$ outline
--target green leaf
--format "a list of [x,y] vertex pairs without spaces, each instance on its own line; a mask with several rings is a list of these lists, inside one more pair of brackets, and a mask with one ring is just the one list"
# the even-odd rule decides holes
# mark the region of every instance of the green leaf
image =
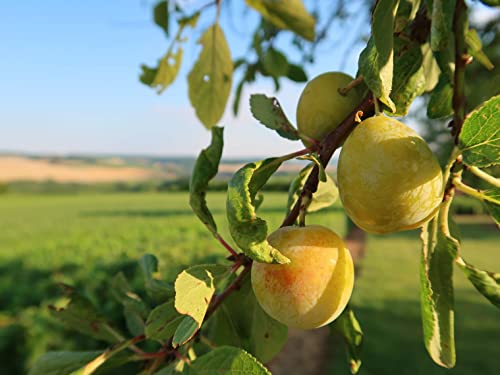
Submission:
[[156,5],[153,10],[153,16],[155,24],[162,28],[167,36],[169,35],[169,17],[168,4],[168,0],[163,0],[156,4]]
[[154,373],[154,375],[173,375],[186,373],[183,371],[185,367],[185,362],[181,360],[178,360],[178,361],[170,363],[169,365],[159,370],[159,371]]
[[139,265],[144,278],[145,284],[145,289],[147,294],[151,298],[157,303],[161,303],[174,296],[174,290],[168,283],[163,280],[156,279],[154,276],[158,271],[158,260],[154,255],[150,254],[146,254],[139,260]]
[[60,352],[48,352],[38,359],[30,370],[28,375],[67,375],[77,370],[82,366],[95,358],[101,354],[101,351],[90,351],[74,352],[62,351]]
[[223,128],[215,127],[212,130],[212,140],[210,146],[202,151],[198,157],[191,176],[190,185],[190,205],[197,216],[214,235],[217,233],[217,227],[212,215],[207,205],[205,198],[209,182],[216,176],[221,158],[223,147]]
[[452,35],[453,18],[456,0],[433,0],[431,19],[431,36],[430,34],[431,47],[433,51],[437,51],[444,50],[447,46],[453,42]]
[[195,28],[198,21],[201,13],[198,11],[188,16],[183,17],[178,20],[179,27],[182,28],[188,27]]
[[173,300],[171,300],[154,308],[148,316],[145,327],[145,334],[148,339],[159,340],[168,340],[173,336],[177,328],[184,316],[181,315],[176,311]]
[[376,4],[373,14],[372,23],[372,32],[374,45],[376,52],[377,73],[380,80],[380,93],[375,92],[376,96],[394,112],[395,110],[394,105],[389,97],[393,85],[394,53],[393,38],[395,17],[399,4],[399,0],[379,0]]
[[130,332],[135,336],[139,335],[144,333],[144,321],[149,313],[149,309],[143,302],[139,296],[132,291],[123,273],[119,272],[113,279],[111,283],[111,290],[113,295],[124,307],[124,314],[127,326]]
[[500,6],[500,0],[479,0],[484,4],[492,7],[496,7]]
[[409,43],[396,39],[395,53],[398,57],[395,62],[394,71],[394,76],[391,93],[390,97],[394,103],[396,107],[395,113],[390,115],[401,116],[406,116],[412,103],[415,98],[424,92],[426,84],[426,78],[424,74],[422,52],[419,44],[414,42]]
[[373,37],[368,41],[367,45],[360,55],[358,64],[359,74],[364,77],[364,81],[368,87],[378,99],[382,101],[391,111],[395,111],[395,106],[390,97],[390,89],[389,84],[392,85],[392,54],[391,57],[390,68],[391,70],[389,75],[387,68],[382,71],[379,62],[379,53],[375,46]]
[[270,47],[266,52],[263,58],[263,66],[266,72],[270,75],[275,77],[286,76],[288,72],[289,65],[286,56],[282,52]]
[[283,29],[287,29],[292,31],[306,39],[312,42],[315,38],[315,29],[316,21],[312,15],[307,10],[301,0],[246,0],[247,5],[255,9],[267,20],[277,27]]
[[495,69],[493,64],[488,57],[482,50],[482,43],[477,31],[473,29],[469,29],[465,35],[465,40],[468,47],[468,52],[479,62],[487,69],[490,70]]
[[397,10],[395,21],[394,32],[398,33],[402,32],[411,21],[415,18],[417,13],[420,6],[421,0],[406,0],[401,2],[400,2],[399,6]]
[[286,75],[289,79],[295,82],[306,82],[308,81],[308,77],[305,71],[302,67],[302,66],[294,64],[289,64],[288,69],[288,71]]
[[421,311],[423,323],[424,341],[426,348],[434,362],[446,368],[454,367],[455,363],[454,322],[454,297],[452,280],[453,264],[458,248],[458,241],[444,235],[438,228],[438,219],[436,217],[422,229],[422,239],[423,247],[420,270],[421,288]]
[[156,88],[159,94],[163,92],[176,78],[179,72],[180,67],[182,62],[183,50],[179,45],[176,52],[169,50],[164,57],[160,59],[158,67],[156,71],[156,75],[150,85],[152,88]]
[[62,308],[58,308],[51,306],[51,312],[54,317],[66,324],[69,328],[77,331],[85,335],[90,336],[96,339],[115,343],[117,340],[116,336],[112,333],[110,327],[103,317],[98,312],[91,302],[85,297],[69,287],[66,287],[65,291],[69,296],[70,300],[66,306]]
[[[448,82],[452,83],[454,81],[455,61],[455,48],[454,43],[449,43],[443,50],[437,51],[433,51],[434,56],[442,74],[446,75]],[[451,31],[448,37],[450,41],[454,41],[454,35]]]
[[469,280],[480,293],[485,297],[494,305],[500,309],[500,274],[486,271],[479,269],[465,261],[463,258],[459,257],[456,262],[464,272]]
[[331,324],[332,329],[340,334],[344,339],[346,344],[349,368],[352,374],[356,374],[359,370],[362,362],[360,354],[363,338],[363,333],[360,325],[352,309],[348,305],[340,316]]
[[[338,190],[334,181],[326,174],[326,182],[319,182],[317,190],[313,195],[312,199],[307,208],[307,212],[315,212],[332,205],[338,199]],[[293,208],[299,197],[303,187],[307,179],[314,168],[314,164],[310,164],[301,170],[298,176],[291,183],[288,193],[288,212]]]
[[253,115],[260,123],[269,128],[276,131],[280,135],[285,138],[292,140],[296,140],[300,139],[297,131],[290,122],[284,113],[280,104],[276,97],[268,97],[263,94],[253,94],[250,98],[250,108]]
[[272,318],[264,312],[257,301],[252,289],[250,277],[246,277],[239,290],[231,294],[219,307],[210,322],[207,334],[211,341],[218,345],[228,345],[240,347],[250,353],[263,363],[267,363],[279,353],[287,341],[288,333],[288,328]]
[[434,119],[452,116],[453,114],[452,102],[453,94],[453,87],[449,82],[447,76],[443,74],[441,74],[437,85],[432,92],[428,103],[427,110],[427,116],[432,119]]
[[429,92],[433,90],[436,86],[439,80],[440,70],[436,60],[428,43],[421,46],[421,50],[423,58],[422,65],[424,76],[426,81],[425,86],[425,92]]
[[319,170],[318,177],[320,182],[326,182],[327,178],[327,176],[326,172],[317,155],[313,154],[308,154],[310,155],[305,155],[297,158],[300,160],[307,160],[311,161],[317,166]]
[[174,335],[174,344],[180,345],[191,338],[194,334],[201,326],[213,295],[215,291],[216,285],[223,277],[227,275],[229,267],[220,265],[196,265],[185,270],[179,274],[175,282],[175,308],[180,314],[187,315],[192,319],[183,318]]
[[188,76],[189,94],[189,98],[198,118],[209,129],[216,125],[223,115],[229,95],[231,87],[233,71],[233,64],[228,45],[223,32],[217,23],[215,23],[205,31],[197,43],[202,44],[202,50],[196,62]]
[[128,340],[124,341],[113,346],[108,349],[100,355],[76,371],[72,372],[71,375],[89,375],[93,373],[101,366],[112,357],[124,350],[135,343],[136,339],[133,338]]
[[500,94],[491,98],[469,115],[464,122],[459,138],[459,146],[462,152],[463,158],[465,163],[471,166],[486,167],[499,164],[500,160]]
[[267,238],[267,223],[256,215],[255,204],[255,198],[257,193],[264,185],[270,177],[288,157],[271,158],[261,161],[247,164],[236,172],[228,183],[226,210],[231,235],[235,242],[248,256],[257,261],[267,263],[288,263],[289,259],[282,254],[268,243]]
[[494,188],[484,191],[484,192],[487,197],[492,199],[483,201],[486,207],[493,219],[500,228],[500,188]]
[[141,64],[142,73],[139,78],[142,83],[148,86],[151,86],[158,72],[158,68],[151,68],[143,64],[142,66]]
[[172,343],[173,347],[177,347],[182,345],[191,339],[200,328],[200,324],[196,321],[190,316],[183,316],[183,317],[174,334]]
[[241,375],[272,375],[258,360],[243,350],[238,348],[227,346],[221,346],[198,358],[192,363],[189,374],[196,375],[232,375],[236,374]]

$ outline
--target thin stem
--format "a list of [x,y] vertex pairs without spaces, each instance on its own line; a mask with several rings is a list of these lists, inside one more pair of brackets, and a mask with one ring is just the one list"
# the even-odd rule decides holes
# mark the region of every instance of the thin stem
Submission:
[[493,203],[497,203],[497,202],[494,198],[484,194],[484,192],[478,189],[475,189],[469,186],[462,182],[460,178],[453,178],[453,183],[456,188],[464,193],[483,201],[488,201]]
[[500,178],[494,178],[496,177],[490,175],[482,170],[476,167],[472,166],[473,167],[468,167],[467,170],[468,170],[478,177],[490,184],[498,188],[500,188]]
[[339,94],[343,95],[343,96],[347,95],[350,90],[362,83],[364,79],[362,75],[360,75],[349,83],[349,84],[342,88],[338,89]]
[[219,233],[214,233],[215,238],[228,250],[233,257],[237,258],[238,256],[237,252],[227,243]]
[[220,305],[231,293],[240,288],[240,285],[245,276],[247,275],[251,268],[251,263],[245,265],[245,266],[241,272],[231,284],[220,294],[214,297],[211,302],[204,319],[206,322],[208,319],[215,311]]
[[374,101],[375,115],[377,116],[381,114],[380,106],[379,102],[377,98],[375,98]]
[[221,6],[222,0],[216,0],[215,2],[217,6],[216,17],[216,23],[219,23],[220,13]]
[[[104,328],[113,336],[117,339],[118,342],[122,342],[126,340],[127,339],[123,336],[117,331],[107,324],[104,324]],[[144,334],[139,336],[134,337],[137,341],[134,340],[129,347],[131,350],[138,354],[142,354],[143,352],[142,350],[135,345],[133,345],[137,342],[143,341],[145,338]]]

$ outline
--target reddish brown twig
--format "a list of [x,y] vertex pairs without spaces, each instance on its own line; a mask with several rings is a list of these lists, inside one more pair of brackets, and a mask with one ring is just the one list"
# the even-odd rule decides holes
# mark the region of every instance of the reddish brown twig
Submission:
[[[370,92],[363,100],[356,109],[355,109],[330,133],[326,137],[320,144],[320,161],[323,166],[326,167],[336,149],[340,146],[343,140],[347,137],[357,124],[356,119],[359,112],[362,112],[365,117],[373,115],[374,111],[374,103],[372,94]],[[296,203],[283,222],[281,226],[288,226],[293,224],[296,220],[300,212],[303,198],[307,196],[307,197],[311,198],[313,193],[316,191],[319,181],[319,169],[316,165],[308,178]]]

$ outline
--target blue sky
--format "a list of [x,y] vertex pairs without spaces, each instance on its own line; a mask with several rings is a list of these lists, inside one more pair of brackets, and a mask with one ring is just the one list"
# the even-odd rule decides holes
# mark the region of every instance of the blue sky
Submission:
[[[153,24],[151,11],[154,0],[44,0],[6,1],[0,2],[1,20],[0,27],[0,150],[57,154],[80,153],[105,153],[171,155],[195,155],[209,143],[210,135],[197,120],[187,98],[186,77],[199,52],[194,42],[213,19],[211,13],[201,19],[186,45],[182,70],[175,83],[159,96],[151,89],[139,83],[138,78],[141,63],[153,65],[166,49],[168,42],[161,30]],[[247,103],[249,94],[256,92],[273,94],[273,85],[267,80],[260,80],[244,91],[240,117],[232,118],[229,107],[221,123],[226,129],[226,157],[277,155],[299,149],[301,144],[283,140],[251,118]],[[244,53],[249,41],[241,35],[253,30],[257,18],[251,11],[242,18],[240,0],[235,2],[234,14],[223,13],[221,22],[236,57]],[[345,46],[336,40],[343,40],[348,30],[335,26],[332,30],[333,38],[324,49],[320,49],[316,63],[307,68],[310,78],[324,71],[341,69]],[[278,96],[290,118],[294,120],[296,103],[303,85],[285,82]],[[358,47],[351,51],[341,70],[354,75],[357,68]],[[186,1],[195,4],[205,5],[206,1]]]
[[[194,155],[209,142],[209,134],[197,120],[187,98],[186,77],[199,52],[194,42],[213,19],[211,15],[202,18],[186,46],[183,67],[176,82],[160,96],[137,80],[141,63],[153,65],[166,49],[168,42],[161,30],[152,23],[151,9],[155,1],[133,0],[45,0],[1,1],[0,46],[0,150],[42,153],[112,153],[174,155]],[[226,157],[278,154],[298,149],[300,144],[282,140],[273,133],[257,124],[249,114],[247,102],[250,92],[273,93],[273,87],[268,80],[259,80],[244,92],[240,116],[235,120],[228,109],[221,123],[226,127]],[[257,19],[251,12],[245,17],[241,17],[241,7],[236,3],[237,22],[231,21],[228,13],[222,15],[222,23],[235,56],[244,52],[249,41],[240,35],[252,30]],[[287,113],[293,120],[297,100],[303,85],[285,83],[278,95]],[[311,77],[324,71],[338,68],[341,62],[332,58],[336,51],[330,47],[313,66],[307,69]],[[357,53],[352,53],[353,59],[345,70],[355,74]]]

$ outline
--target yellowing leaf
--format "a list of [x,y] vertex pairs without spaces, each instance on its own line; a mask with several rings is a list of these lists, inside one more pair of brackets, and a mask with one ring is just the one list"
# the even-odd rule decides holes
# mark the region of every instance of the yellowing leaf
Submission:
[[315,26],[316,22],[314,18],[307,10],[301,0],[246,0],[247,5],[255,9],[267,20],[279,28],[283,29],[287,29],[292,31],[306,39],[312,41],[315,39]]
[[202,50],[196,62],[188,76],[189,93],[189,97],[191,104],[194,108],[197,116],[204,126],[209,129],[216,125],[223,115],[229,95],[231,87],[233,71],[233,64],[227,42],[223,32],[218,24],[214,24],[206,30],[197,43],[202,44]]

